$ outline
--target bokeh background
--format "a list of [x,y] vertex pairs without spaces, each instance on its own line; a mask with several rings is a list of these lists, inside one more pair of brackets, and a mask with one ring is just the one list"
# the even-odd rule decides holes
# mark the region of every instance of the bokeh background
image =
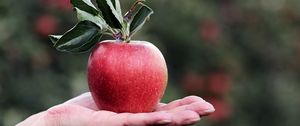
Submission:
[[[217,110],[213,115],[206,117],[197,125],[206,126],[298,126],[300,122],[300,12],[300,0],[148,0],[149,5],[154,9],[155,13],[145,27],[135,38],[152,42],[161,50],[166,58],[169,70],[169,84],[163,101],[168,102],[189,95],[198,95],[211,102]],[[76,23],[76,17],[68,0],[0,0],[0,126],[11,126],[24,119],[30,115],[46,109],[87,91],[86,68],[89,53],[81,54],[69,54],[56,51],[47,37],[48,34],[62,34]],[[133,0],[121,0],[124,9],[128,9]]]

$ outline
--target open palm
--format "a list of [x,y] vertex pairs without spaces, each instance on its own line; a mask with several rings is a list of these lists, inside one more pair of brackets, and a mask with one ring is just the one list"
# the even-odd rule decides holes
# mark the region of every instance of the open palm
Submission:
[[167,104],[161,103],[158,104],[155,111],[150,113],[116,113],[109,111],[99,110],[95,104],[90,93],[85,93],[68,101],[62,104],[55,106],[51,108],[46,111],[36,114],[30,117],[21,123],[17,124],[17,126],[141,126],[156,125],[177,126],[188,125],[193,124],[199,121],[201,116],[205,116],[215,111],[212,105],[199,97],[195,96],[189,96],[182,99],[176,100]]

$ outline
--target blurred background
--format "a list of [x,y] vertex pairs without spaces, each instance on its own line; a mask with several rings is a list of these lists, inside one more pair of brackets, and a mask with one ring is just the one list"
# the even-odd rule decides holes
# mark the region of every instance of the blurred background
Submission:
[[[155,13],[145,27],[134,39],[149,41],[156,45],[163,53],[167,61],[169,72],[169,84],[163,100],[167,102],[189,95],[198,95],[211,102],[217,110],[213,115],[203,118],[198,125],[205,126],[298,126],[300,122],[300,24],[300,0],[148,0],[149,5],[154,9]],[[9,126],[14,125],[29,116],[87,91],[86,68],[89,53],[81,54],[69,54],[56,51],[47,37],[48,34],[62,34],[76,23],[76,17],[68,0],[0,0],[0,126]],[[128,9],[133,0],[121,0],[124,9]]]

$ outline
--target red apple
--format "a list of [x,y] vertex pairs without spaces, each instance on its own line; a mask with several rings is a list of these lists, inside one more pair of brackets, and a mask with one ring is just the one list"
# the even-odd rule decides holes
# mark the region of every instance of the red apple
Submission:
[[43,37],[46,37],[51,33],[55,32],[57,29],[58,24],[57,20],[53,17],[49,15],[42,15],[44,16],[40,16],[36,19],[35,24],[35,29],[37,33]]
[[70,4],[70,0],[40,0],[40,6],[44,7],[46,4],[49,9],[50,6],[50,8],[63,10],[64,11],[71,11],[72,9],[73,8],[71,2]]
[[88,63],[88,84],[93,97],[98,107],[103,110],[107,110],[117,112],[129,112],[134,113],[145,112],[149,112],[153,111],[155,107],[162,97],[166,88],[168,76],[166,63],[162,54],[159,49],[149,42],[141,41],[131,41],[130,43],[122,42],[117,42],[113,40],[109,40],[97,44],[90,55]]
[[71,11],[73,8],[70,2],[70,0],[57,0],[57,2],[56,3],[59,9],[67,11]]
[[220,27],[217,22],[218,21],[212,20],[206,20],[200,23],[200,35],[204,41],[210,42],[212,44],[217,44],[217,42],[221,35],[221,31]]
[[231,80],[230,75],[226,74],[228,73],[220,72],[213,72],[215,73],[211,73],[208,77],[208,90],[212,93],[219,95],[223,95],[227,94],[230,90],[231,86]]

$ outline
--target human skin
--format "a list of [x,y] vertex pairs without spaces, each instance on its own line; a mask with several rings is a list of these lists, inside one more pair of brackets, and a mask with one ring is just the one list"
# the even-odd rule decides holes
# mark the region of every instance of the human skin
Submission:
[[190,96],[180,99],[173,101],[167,104],[161,103],[158,104],[154,112],[146,113],[116,113],[109,111],[104,111],[98,108],[94,102],[90,92],[83,94],[68,101],[59,105],[53,107],[47,110],[31,116],[25,120],[15,126],[148,126],[152,125],[169,126],[179,126],[190,125],[195,123],[199,121],[202,116],[208,115],[215,111],[214,107],[212,105],[201,98],[196,96]]

